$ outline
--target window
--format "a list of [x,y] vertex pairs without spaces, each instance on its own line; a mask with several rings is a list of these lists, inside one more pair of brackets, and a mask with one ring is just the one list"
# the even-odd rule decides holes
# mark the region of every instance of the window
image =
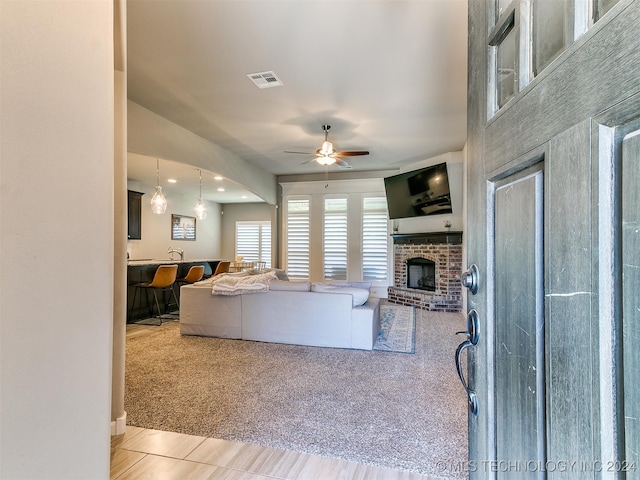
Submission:
[[570,15],[569,8],[572,4],[562,1],[534,0],[533,5],[533,52],[534,76],[543,70],[556,58],[563,52],[570,41],[570,32],[568,32],[567,19]]
[[600,19],[605,14],[616,4],[617,4],[619,0],[594,0],[594,20],[596,21]]
[[244,261],[260,262],[264,262],[266,267],[271,268],[271,223],[267,221],[238,221],[236,224],[236,249],[235,247],[236,256],[242,256]]
[[514,6],[502,13],[490,37],[489,44],[493,49],[492,54],[494,68],[491,76],[493,87],[489,98],[493,99],[490,108],[490,114],[494,113],[504,106],[508,101],[514,98],[519,88],[518,82],[519,78],[518,63],[518,30],[516,26],[516,11]]
[[310,232],[310,198],[294,198],[287,200],[286,234],[287,265],[286,270],[290,279],[309,279]]
[[290,278],[321,282],[343,281],[352,282],[367,281],[379,288],[387,286],[390,262],[389,255],[391,241],[383,179],[369,179],[283,183],[283,220],[282,224],[283,262]]
[[341,198],[325,198],[324,203],[324,218],[323,241],[324,265],[324,280],[347,280],[347,274],[348,227],[347,197]]
[[388,232],[388,222],[386,198],[382,196],[369,197],[365,196],[363,200],[362,231],[362,266],[363,270],[362,275],[364,281],[375,282],[386,282],[387,278],[387,273],[388,243],[389,239]]

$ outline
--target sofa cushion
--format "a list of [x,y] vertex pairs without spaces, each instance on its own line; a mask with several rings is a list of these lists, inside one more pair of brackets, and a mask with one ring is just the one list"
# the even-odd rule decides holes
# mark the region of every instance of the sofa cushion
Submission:
[[328,284],[320,283],[315,283],[312,288],[312,291],[320,293],[333,293],[350,294],[352,297],[352,303],[354,307],[362,305],[366,302],[369,296],[369,290],[361,288],[343,287],[339,287]]
[[372,286],[370,282],[345,282],[339,281],[337,282],[333,282],[328,285],[339,287],[358,288],[369,290],[370,290]]
[[311,286],[310,282],[287,281],[276,279],[269,281],[269,289],[276,291],[303,291],[308,292],[311,290]]

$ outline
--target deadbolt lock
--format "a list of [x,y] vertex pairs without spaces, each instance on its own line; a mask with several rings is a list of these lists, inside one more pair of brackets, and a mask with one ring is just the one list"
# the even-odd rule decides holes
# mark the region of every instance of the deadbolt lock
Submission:
[[479,273],[477,265],[472,264],[468,270],[462,273],[461,278],[461,282],[462,286],[466,288],[474,295],[478,292],[478,287]]

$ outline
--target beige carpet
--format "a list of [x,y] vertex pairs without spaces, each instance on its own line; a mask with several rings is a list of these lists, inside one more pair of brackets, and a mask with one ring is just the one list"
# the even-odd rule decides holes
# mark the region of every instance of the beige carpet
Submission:
[[441,472],[437,462],[459,462],[467,459],[467,416],[464,392],[457,378],[453,359],[458,340],[453,333],[464,328],[464,317],[460,314],[425,312],[417,309],[415,354],[296,346],[211,338],[179,336],[177,321],[166,324],[149,334],[127,339],[125,407],[129,425],[226,439],[327,456],[374,465],[452,478],[465,478],[450,472]]

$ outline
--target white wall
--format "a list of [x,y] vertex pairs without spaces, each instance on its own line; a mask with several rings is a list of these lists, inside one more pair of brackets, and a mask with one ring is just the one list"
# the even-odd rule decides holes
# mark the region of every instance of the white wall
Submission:
[[151,213],[150,200],[156,190],[152,187],[145,186],[134,182],[128,182],[128,189],[144,193],[142,200],[142,240],[128,240],[127,249],[131,259],[169,259],[167,252],[169,247],[184,249],[184,260],[204,260],[221,258],[221,205],[214,202],[205,201],[208,213],[206,220],[196,220],[196,241],[176,240],[171,240],[171,214],[190,216],[195,216],[194,207],[197,200],[196,196],[185,197],[173,193],[168,189],[163,191],[168,204],[167,211],[161,215]]
[[1,68],[0,75],[0,371],[0,476],[4,479],[109,479],[111,373],[113,305],[113,243],[114,111],[113,0],[75,1],[2,1],[0,23]]

